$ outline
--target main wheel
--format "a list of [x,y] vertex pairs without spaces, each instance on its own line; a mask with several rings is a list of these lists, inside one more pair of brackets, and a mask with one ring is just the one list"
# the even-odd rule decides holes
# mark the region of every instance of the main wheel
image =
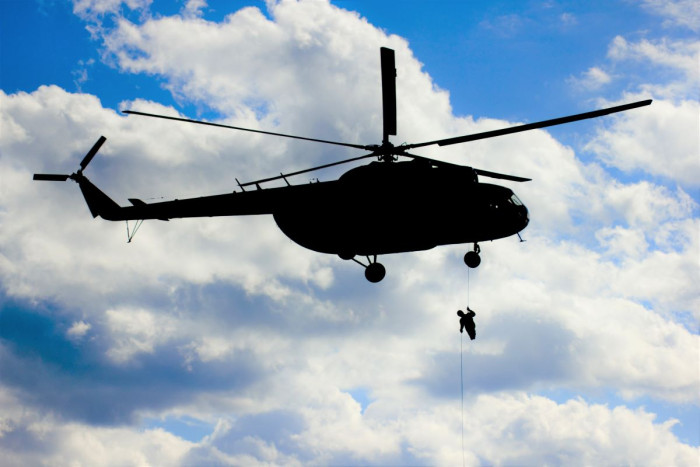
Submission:
[[478,253],[474,251],[470,251],[466,253],[464,257],[464,261],[467,266],[471,268],[475,268],[479,266],[481,259]]
[[383,265],[375,262],[367,266],[365,270],[365,276],[367,280],[373,283],[379,282],[385,277],[386,271]]

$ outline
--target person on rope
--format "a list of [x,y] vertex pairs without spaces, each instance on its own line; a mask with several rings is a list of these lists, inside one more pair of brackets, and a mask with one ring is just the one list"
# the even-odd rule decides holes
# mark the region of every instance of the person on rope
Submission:
[[460,316],[460,334],[466,329],[469,336],[471,340],[474,340],[476,336],[475,328],[475,324],[474,320],[475,312],[468,307],[467,306],[468,313],[466,314],[460,310],[458,310],[457,315]]

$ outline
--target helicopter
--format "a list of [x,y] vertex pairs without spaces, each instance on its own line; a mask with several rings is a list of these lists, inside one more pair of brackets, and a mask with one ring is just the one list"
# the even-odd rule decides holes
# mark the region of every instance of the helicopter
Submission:
[[[558,125],[629,110],[651,104],[651,99],[564,117],[439,140],[396,146],[389,141],[397,130],[395,53],[392,49],[380,47],[383,125],[382,144],[363,145],[312,138],[227,125],[213,122],[127,110],[123,113],[218,127],[359,149],[368,152],[360,156],[241,184],[236,178],[240,191],[218,195],[149,203],[130,197],[130,206],[120,206],[91,182],[83,172],[107,139],[102,135],[80,162],[80,168],[72,174],[34,174],[33,180],[56,181],[74,180],[81,190],[92,216],[111,221],[127,221],[128,241],[134,236],[128,229],[128,220],[140,222],[149,219],[167,221],[171,219],[221,216],[272,215],[281,232],[301,246],[317,252],[336,255],[345,260],[351,260],[364,267],[366,280],[376,284],[385,277],[386,269],[376,258],[381,255],[427,250],[443,244],[473,244],[474,248],[464,254],[464,262],[470,268],[477,268],[481,262],[479,243],[520,234],[529,222],[528,210],[512,190],[504,186],[481,182],[480,177],[527,183],[530,179],[441,161],[407,152],[414,149],[433,145],[446,146]],[[290,177],[338,165],[371,158],[377,160],[348,170],[336,180],[291,185]],[[282,179],[286,185],[262,188],[261,184]]]

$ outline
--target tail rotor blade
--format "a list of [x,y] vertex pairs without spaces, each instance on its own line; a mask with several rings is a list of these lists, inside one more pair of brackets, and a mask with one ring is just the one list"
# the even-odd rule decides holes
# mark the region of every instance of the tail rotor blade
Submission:
[[396,80],[395,57],[394,50],[383,47],[380,50],[381,66],[382,88],[383,118],[383,142],[388,142],[389,135],[396,135],[397,130],[396,99]]
[[69,175],[55,174],[34,174],[33,179],[33,180],[44,181],[65,181],[70,177]]
[[106,140],[105,136],[101,136],[98,140],[93,146],[83,159],[80,164],[81,170],[84,170],[94,157],[101,147]]

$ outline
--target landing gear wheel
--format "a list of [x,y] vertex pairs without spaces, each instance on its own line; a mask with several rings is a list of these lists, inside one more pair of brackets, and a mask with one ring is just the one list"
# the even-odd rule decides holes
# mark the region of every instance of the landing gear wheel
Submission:
[[379,282],[385,277],[386,271],[383,265],[375,262],[368,265],[365,270],[365,276],[367,280],[373,283]]
[[354,253],[346,252],[342,252],[338,254],[339,257],[344,260],[352,260],[355,256],[355,254]]
[[479,255],[476,251],[470,251],[466,253],[464,257],[464,261],[467,266],[471,268],[475,268],[479,266],[481,259]]

